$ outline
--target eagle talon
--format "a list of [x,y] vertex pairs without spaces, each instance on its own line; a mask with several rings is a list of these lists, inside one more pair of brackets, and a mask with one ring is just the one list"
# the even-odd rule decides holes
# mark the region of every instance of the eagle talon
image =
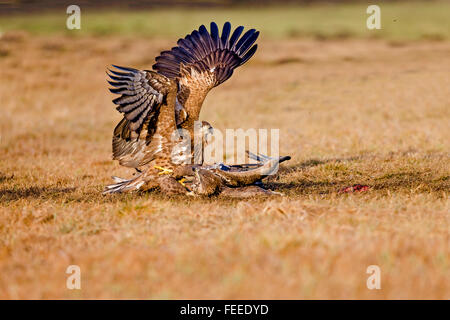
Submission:
[[186,187],[185,181],[187,180],[184,178],[181,179],[177,181],[183,186]]
[[173,170],[171,169],[166,168],[158,166],[154,166],[155,169],[162,170],[157,174],[161,175],[165,174],[169,174],[173,173]]

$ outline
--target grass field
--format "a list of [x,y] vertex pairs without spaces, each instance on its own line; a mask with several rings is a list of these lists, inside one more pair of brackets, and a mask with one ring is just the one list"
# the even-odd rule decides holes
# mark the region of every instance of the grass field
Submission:
[[366,14],[367,4],[342,4],[338,5],[324,4],[306,6],[221,8],[201,9],[159,9],[139,11],[130,11],[123,15],[123,10],[97,11],[93,9],[81,9],[82,20],[81,31],[74,32],[65,28],[66,21],[65,6],[59,11],[46,12],[30,16],[0,16],[0,31],[21,29],[37,34],[50,34],[59,33],[75,36],[95,35],[99,36],[110,35],[118,35],[177,38],[202,24],[214,21],[221,24],[228,20],[234,25],[248,25],[260,30],[264,38],[296,38],[300,37],[329,38],[364,37],[409,40],[425,39],[440,40],[450,38],[450,22],[447,15],[450,10],[450,0],[416,2],[412,1],[399,2],[383,1],[377,2],[381,9],[382,29],[374,31],[365,27],[368,15]]
[[[0,298],[228,298],[351,299],[450,298],[449,126],[450,114],[450,48],[448,19],[442,19],[449,2],[409,4],[386,4],[386,23],[375,38],[365,30],[365,9],[359,5],[305,7],[270,11],[242,9],[188,12],[172,11],[142,13],[88,13],[79,36],[64,31],[64,16],[0,17],[0,28],[8,29],[0,38],[1,100],[0,189]],[[113,107],[104,71],[110,63],[149,69],[155,56],[200,23],[207,23],[217,16],[219,23],[230,16],[231,22],[260,27],[263,31],[257,54],[228,81],[209,93],[200,117],[218,128],[280,128],[280,153],[292,156],[276,176],[267,180],[268,187],[284,193],[285,197],[245,200],[194,199],[151,193],[104,196],[100,194],[112,175],[128,176],[132,173],[111,160],[111,134],[120,116]],[[67,290],[65,269],[72,264],[81,266],[81,290]],[[370,264],[381,267],[381,290],[368,290],[366,269]],[[370,186],[368,192],[341,194],[338,189],[358,183]],[[391,18],[408,16],[417,18],[414,24],[395,29]],[[337,11],[331,21],[319,19]],[[168,28],[158,29],[161,21],[166,21]],[[340,26],[332,31],[326,23]]]

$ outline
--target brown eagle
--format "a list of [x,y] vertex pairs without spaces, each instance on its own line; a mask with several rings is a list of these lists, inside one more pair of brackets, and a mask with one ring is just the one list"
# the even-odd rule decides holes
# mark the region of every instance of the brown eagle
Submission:
[[[184,129],[189,132],[191,139],[191,150],[196,149],[192,146],[194,139],[194,122],[198,120],[202,104],[208,92],[231,77],[233,70],[248,61],[258,48],[255,43],[260,33],[253,28],[242,34],[245,27],[239,26],[231,33],[231,24],[226,21],[220,34],[216,23],[211,22],[209,33],[204,25],[177,42],[177,46],[170,50],[161,52],[151,70],[144,70],[115,66],[108,74],[112,93],[121,95],[113,101],[124,117],[114,129],[113,140],[113,159],[118,160],[121,165],[134,168],[139,172],[135,178],[129,180],[113,177],[116,183],[107,187],[105,193],[119,192],[159,186],[166,192],[178,191],[184,187],[176,181],[175,176],[162,176],[161,173],[173,173],[177,166],[171,159],[172,149],[176,142],[172,141],[172,134],[177,129]],[[205,121],[202,128],[208,130],[212,127]]]

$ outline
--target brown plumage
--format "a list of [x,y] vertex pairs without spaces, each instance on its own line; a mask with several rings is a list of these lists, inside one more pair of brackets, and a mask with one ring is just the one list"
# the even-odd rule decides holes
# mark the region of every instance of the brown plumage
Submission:
[[[121,165],[137,169],[140,173],[136,178],[129,180],[115,178],[116,184],[107,187],[106,193],[126,191],[143,187],[158,185],[158,167],[165,168],[165,173],[170,173],[177,165],[171,161],[172,148],[176,144],[170,139],[176,128],[186,129],[191,135],[191,152],[194,152],[194,122],[198,120],[202,104],[207,94],[211,89],[227,80],[232,74],[234,69],[243,64],[254,54],[258,46],[254,44],[260,32],[250,28],[241,38],[243,26],[236,28],[230,37],[231,26],[229,22],[225,23],[220,36],[216,23],[212,22],[210,34],[203,25],[177,42],[177,46],[168,51],[164,51],[157,58],[152,71],[114,66],[116,70],[112,69],[108,75],[111,79],[110,84],[114,87],[109,91],[122,96],[112,101],[118,106],[117,110],[125,115],[115,128],[113,138],[113,159],[118,160]],[[194,154],[188,154],[184,160],[188,164],[192,159]]]
[[195,194],[207,196],[218,195],[229,197],[251,197],[253,196],[279,194],[253,185],[274,172],[278,167],[279,163],[290,160],[289,156],[276,158],[272,158],[262,155],[255,155],[249,152],[249,157],[261,162],[254,165],[243,165],[227,166],[223,165],[205,166],[193,168],[193,174],[194,178],[191,187]]

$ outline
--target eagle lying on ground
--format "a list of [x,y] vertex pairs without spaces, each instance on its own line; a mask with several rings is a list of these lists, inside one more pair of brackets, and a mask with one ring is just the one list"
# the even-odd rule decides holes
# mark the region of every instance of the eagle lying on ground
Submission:
[[[185,174],[186,166],[174,164],[171,158],[172,151],[177,141],[173,141],[172,134],[177,129],[184,129],[189,132],[191,144],[190,150],[194,151],[194,122],[198,120],[202,104],[208,92],[231,77],[234,69],[242,65],[252,57],[257,49],[255,42],[260,34],[253,28],[242,34],[245,27],[239,26],[231,33],[231,23],[225,22],[221,35],[215,22],[211,22],[209,33],[204,25],[177,42],[177,46],[168,51],[161,52],[151,70],[140,70],[112,65],[116,69],[109,69],[111,92],[120,96],[112,101],[124,116],[114,130],[113,139],[113,159],[118,160],[121,165],[128,167],[135,168],[138,172],[135,178],[129,180],[113,177],[116,183],[107,187],[104,193],[122,192],[131,190],[159,188],[165,193],[186,193],[187,188],[178,182]],[[202,133],[213,128],[206,122],[202,122]],[[181,162],[190,163],[194,156],[191,152],[186,159],[177,159]]]

